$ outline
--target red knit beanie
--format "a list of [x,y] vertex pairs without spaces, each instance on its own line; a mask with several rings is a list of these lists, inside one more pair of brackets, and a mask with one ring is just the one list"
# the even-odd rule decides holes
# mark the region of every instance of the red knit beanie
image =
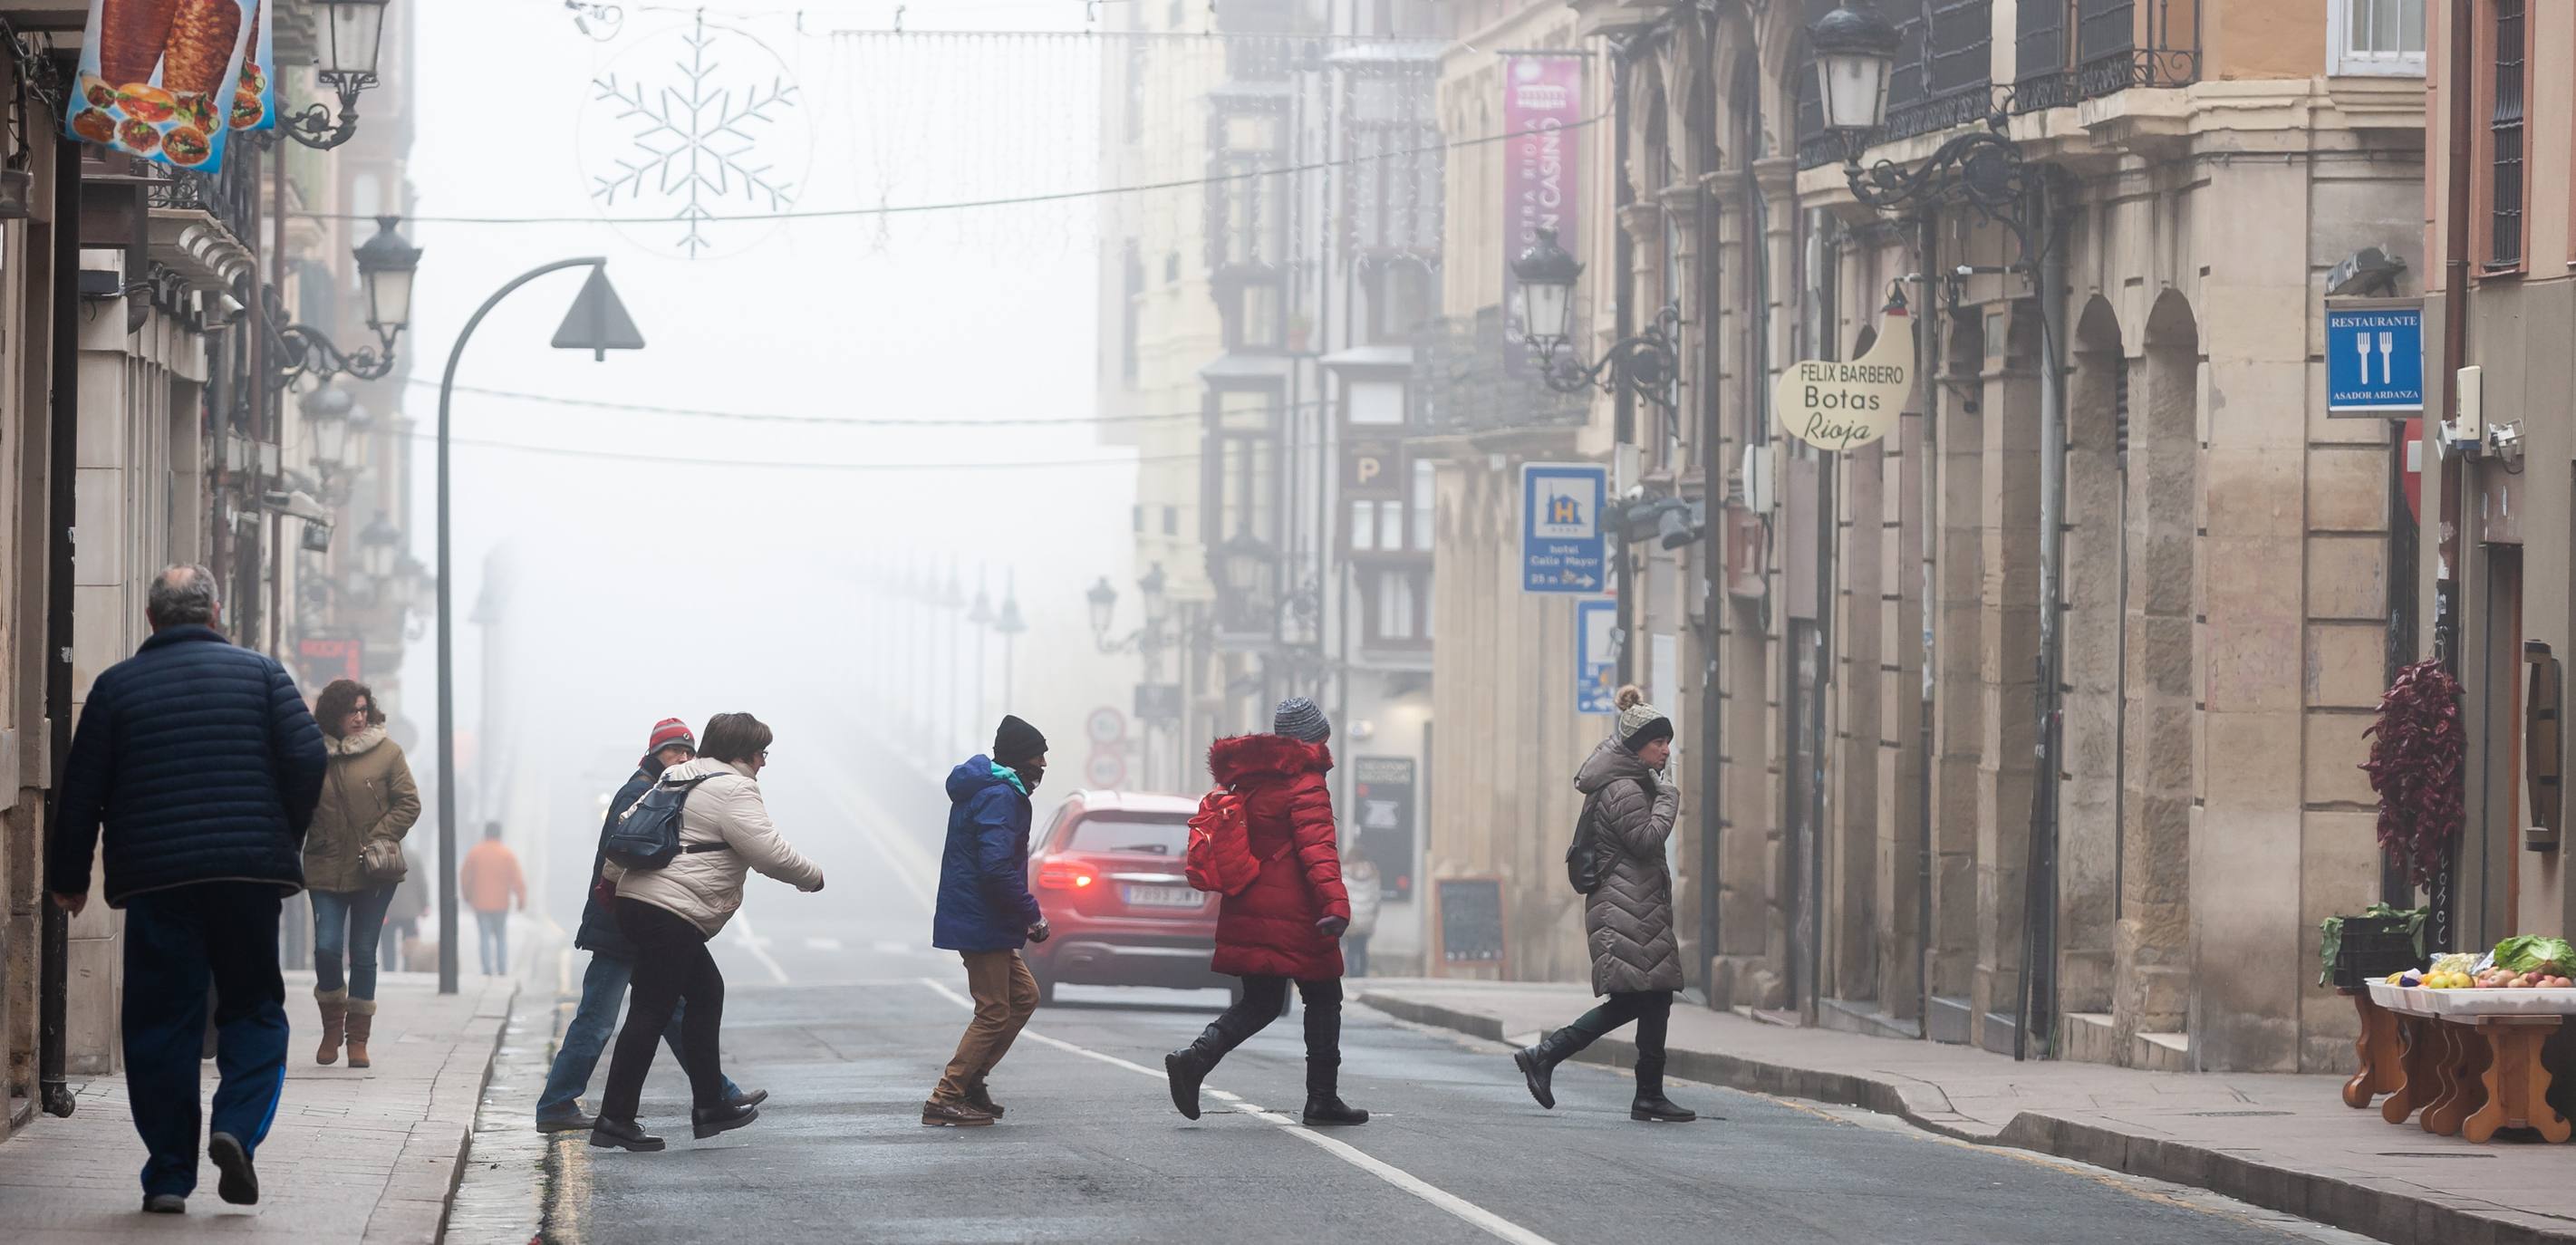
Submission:
[[696,749],[694,735],[684,721],[675,717],[665,719],[658,723],[652,731],[646,754],[649,758],[665,748],[676,745],[689,748],[693,753]]

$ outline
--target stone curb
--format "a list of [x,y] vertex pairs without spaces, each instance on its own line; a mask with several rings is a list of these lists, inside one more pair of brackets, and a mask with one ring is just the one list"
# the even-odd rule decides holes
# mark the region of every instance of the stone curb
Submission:
[[393,1173],[368,1220],[362,1242],[436,1242],[444,1236],[450,1211],[469,1156],[474,1122],[518,987],[515,978],[501,978],[483,986],[472,1017],[434,1076],[427,1118],[412,1128]]
[[[2576,1241],[2576,1228],[2509,1219],[2441,1201],[2262,1162],[2237,1153],[2140,1136],[2043,1113],[2022,1111],[1998,1131],[1956,1114],[1937,1087],[1906,1084],[1863,1074],[1796,1067],[1714,1052],[1670,1048],[1666,1067],[1675,1076],[1750,1092],[1851,1106],[1895,1116],[1927,1132],[1975,1144],[2008,1146],[2217,1194],[2400,1245],[2514,1245]],[[1501,1018],[1363,989],[1357,1001],[1396,1018],[1495,1041],[1508,1041]],[[1576,1060],[1613,1067],[1634,1067],[1634,1045],[1609,1037],[1576,1056]]]

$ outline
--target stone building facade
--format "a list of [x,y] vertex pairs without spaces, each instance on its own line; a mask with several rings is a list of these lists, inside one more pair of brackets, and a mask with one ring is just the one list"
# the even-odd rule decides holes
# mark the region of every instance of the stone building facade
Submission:
[[[1547,704],[1567,644],[1506,576],[1515,517],[1495,480],[1516,454],[1609,461],[1618,487],[1704,505],[1695,541],[1627,545],[1622,665],[1680,724],[1683,821],[1673,851],[1691,981],[1717,1005],[1783,1009],[1809,1022],[2150,1067],[2317,1070],[2349,1060],[2350,1009],[2315,985],[2316,922],[2381,894],[2361,734],[2388,670],[2393,484],[2402,465],[2388,421],[2326,417],[2322,355],[2325,273],[2366,246],[2422,272],[2422,42],[2354,26],[2355,5],[1984,0],[1879,6],[1903,33],[1887,128],[1859,158],[1913,167],[1992,116],[2026,163],[2033,244],[1956,201],[1883,214],[1858,204],[1819,120],[1804,33],[1833,0],[1802,4],[1462,6],[1444,72],[1443,123],[1459,133],[1490,85],[1468,47],[1512,46],[1564,22],[1597,53],[1610,116],[1585,168],[1598,187],[1583,296],[1642,317],[1670,303],[1683,323],[1671,415],[1598,403],[1576,426],[1470,437],[1442,472],[1440,592],[1487,609],[1467,652],[1441,645],[1434,870],[1506,873],[1515,900],[1510,976],[1579,976],[1580,944],[1554,864],[1573,813],[1561,776],[1602,726]],[[1881,314],[1892,289],[1903,293],[1918,359],[1912,403],[1883,443],[1823,457],[1776,432],[1772,385],[1791,360],[1854,357],[1896,322]],[[1503,257],[1454,234],[1445,286],[1452,316],[1499,298],[1476,285]],[[2062,578],[2046,573],[2044,423],[2063,427]],[[1564,758],[1479,757],[1471,741],[1559,729]],[[1494,192],[1453,161],[1452,221]],[[2033,761],[2051,731],[2058,722],[2053,781]],[[1459,808],[1485,777],[1495,808]]]

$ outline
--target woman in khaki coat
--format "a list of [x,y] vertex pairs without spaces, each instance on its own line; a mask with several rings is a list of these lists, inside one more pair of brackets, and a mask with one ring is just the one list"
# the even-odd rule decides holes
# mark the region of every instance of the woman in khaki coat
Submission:
[[386,738],[385,716],[371,688],[344,678],[327,685],[314,706],[330,758],[321,798],[307,834],[304,867],[316,927],[314,941],[316,991],[323,1031],[316,1062],[334,1064],[345,1033],[352,1068],[370,1067],[367,1044],[371,1035],[380,940],[387,909],[407,870],[400,842],[422,812],[416,786],[400,747]]

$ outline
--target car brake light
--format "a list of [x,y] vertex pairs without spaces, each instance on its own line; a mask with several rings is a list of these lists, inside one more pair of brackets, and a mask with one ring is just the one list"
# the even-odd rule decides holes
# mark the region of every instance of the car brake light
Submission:
[[1041,888],[1047,889],[1070,890],[1088,888],[1098,880],[1098,872],[1087,865],[1071,862],[1048,862],[1041,867],[1038,881]]

